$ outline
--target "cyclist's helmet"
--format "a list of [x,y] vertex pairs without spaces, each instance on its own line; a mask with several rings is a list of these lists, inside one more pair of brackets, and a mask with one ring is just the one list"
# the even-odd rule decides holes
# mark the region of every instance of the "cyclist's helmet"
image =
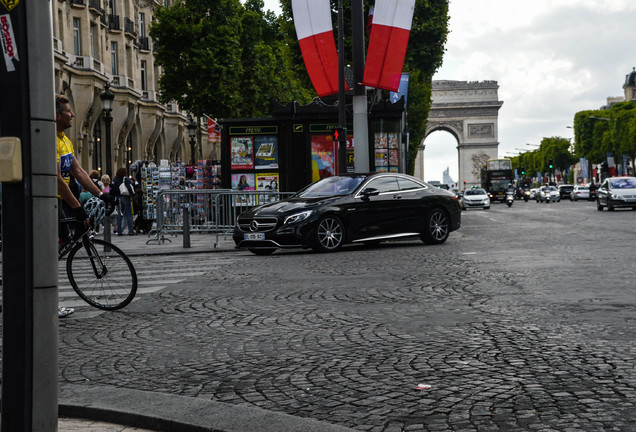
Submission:
[[93,226],[99,226],[103,222],[106,212],[104,201],[96,197],[91,197],[84,203],[84,208]]

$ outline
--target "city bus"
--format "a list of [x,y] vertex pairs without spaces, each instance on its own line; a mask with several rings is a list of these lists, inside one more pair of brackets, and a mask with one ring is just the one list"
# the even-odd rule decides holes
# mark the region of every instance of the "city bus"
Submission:
[[514,180],[514,174],[512,168],[512,164],[510,159],[503,158],[499,159],[489,159],[486,164],[485,169],[482,169],[481,182],[482,187],[486,190],[490,197],[491,201],[499,201],[504,202],[506,195],[506,191],[513,182]]

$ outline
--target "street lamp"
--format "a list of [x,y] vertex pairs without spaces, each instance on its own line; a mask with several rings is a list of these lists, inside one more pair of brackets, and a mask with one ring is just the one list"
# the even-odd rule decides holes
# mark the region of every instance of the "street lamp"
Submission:
[[110,85],[107,81],[104,91],[100,96],[102,102],[104,118],[106,133],[106,141],[105,145],[106,151],[106,174],[113,176],[111,162],[111,125],[112,119],[111,113],[112,109],[112,105],[114,98],[114,94],[110,90]]
[[195,165],[195,143],[196,145],[195,139],[197,132],[197,126],[193,119],[191,115],[188,115],[188,125],[187,123],[188,134],[190,138],[191,156],[191,165]]

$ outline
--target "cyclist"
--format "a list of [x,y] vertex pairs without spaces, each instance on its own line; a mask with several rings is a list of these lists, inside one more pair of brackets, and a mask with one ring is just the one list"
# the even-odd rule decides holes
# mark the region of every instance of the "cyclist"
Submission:
[[[92,180],[87,173],[79,164],[74,155],[74,149],[71,140],[65,135],[65,131],[72,126],[75,115],[71,108],[69,99],[64,95],[56,95],[57,165],[58,213],[58,217],[74,217],[86,229],[89,224],[88,215],[70,188],[71,176],[86,190],[107,203],[112,203],[115,199],[110,195],[104,193]],[[64,317],[74,313],[74,308],[58,307],[58,317]],[[66,240],[68,236],[68,228],[63,224],[58,224],[60,239]]]

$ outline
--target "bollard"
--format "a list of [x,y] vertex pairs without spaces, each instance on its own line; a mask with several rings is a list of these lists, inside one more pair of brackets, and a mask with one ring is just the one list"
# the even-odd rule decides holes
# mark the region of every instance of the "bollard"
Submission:
[[[103,227],[104,233],[103,239],[107,242],[111,243],[111,216],[107,214],[104,219]],[[105,245],[104,248],[104,252],[110,252],[111,250],[110,246]]]
[[183,207],[183,248],[190,248],[190,220],[188,204]]

